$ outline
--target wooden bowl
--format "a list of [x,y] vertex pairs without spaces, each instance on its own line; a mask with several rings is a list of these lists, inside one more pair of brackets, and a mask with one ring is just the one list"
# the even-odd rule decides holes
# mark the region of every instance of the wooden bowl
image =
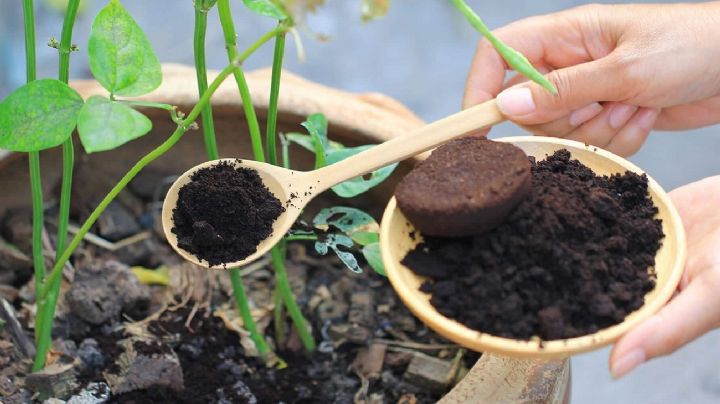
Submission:
[[[418,289],[426,278],[418,276],[411,270],[400,263],[405,256],[420,240],[415,240],[408,235],[414,229],[397,207],[395,198],[391,198],[382,218],[380,238],[383,261],[391,284],[409,309],[428,326],[446,338],[475,351],[490,352],[505,356],[535,358],[560,358],[597,349],[612,343],[632,328],[658,311],[672,296],[681,278],[684,268],[686,256],[686,242],[684,229],[679,215],[666,192],[653,179],[649,177],[649,193],[659,212],[665,237],[657,254],[655,269],[657,280],[655,289],[646,295],[644,305],[626,317],[623,322],[588,335],[561,340],[542,341],[538,338],[521,340],[499,337],[471,329],[456,321],[441,315],[430,303],[430,296]],[[609,152],[574,141],[547,137],[521,136],[494,139],[498,141],[509,142],[521,148],[527,154],[540,160],[560,149],[565,148],[571,152],[572,158],[577,159],[590,168],[598,175],[607,175],[629,171],[644,173],[638,167],[626,160]]]

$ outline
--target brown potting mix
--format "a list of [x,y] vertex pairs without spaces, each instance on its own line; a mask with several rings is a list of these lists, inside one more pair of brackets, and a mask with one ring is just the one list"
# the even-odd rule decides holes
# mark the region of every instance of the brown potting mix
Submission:
[[429,277],[420,289],[432,295],[431,304],[442,314],[475,329],[498,336],[526,339],[536,336],[548,340],[581,336],[618,323],[643,304],[645,294],[653,289],[655,282],[652,267],[663,236],[661,221],[655,218],[657,211],[649,196],[647,176],[628,172],[607,177],[595,175],[590,169],[572,158],[568,150],[561,150],[537,164],[532,157],[532,191],[499,226],[483,234],[462,238],[446,238],[428,237],[404,258],[403,263],[420,275]]
[[399,208],[418,230],[427,235],[446,237],[468,236],[484,232],[499,224],[529,193],[531,180],[530,165],[524,152],[513,144],[490,141],[477,137],[468,137],[451,141],[433,151],[430,157],[413,170],[398,184],[395,194]]
[[191,181],[179,190],[177,206],[173,211],[173,225],[172,232],[177,235],[179,247],[214,265],[224,264],[241,260],[255,252],[258,244],[272,234],[272,226],[274,222],[284,210],[280,201],[271,193],[255,170],[247,168],[238,168],[225,161],[199,170],[191,176]]

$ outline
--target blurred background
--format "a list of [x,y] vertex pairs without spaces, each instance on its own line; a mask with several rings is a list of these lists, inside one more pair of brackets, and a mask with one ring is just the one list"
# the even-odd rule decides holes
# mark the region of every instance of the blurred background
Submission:
[[[478,36],[452,7],[445,1],[393,0],[387,17],[364,24],[360,17],[360,1],[328,0],[318,13],[307,16],[307,29],[302,32],[306,60],[301,64],[295,54],[295,45],[291,43],[286,53],[286,69],[323,84],[354,92],[382,92],[399,100],[425,120],[433,120],[459,110],[465,77]],[[648,363],[620,381],[612,381],[607,370],[608,349],[575,357],[572,361],[572,397],[574,403],[720,403],[720,369],[717,365],[719,357],[720,330],[706,335],[673,355]],[[643,149],[631,159],[668,190],[720,172],[716,151],[720,149],[720,132],[716,126],[692,131],[652,134]],[[146,32],[162,62],[192,64],[193,9],[192,0],[176,1],[159,1],[123,0],[123,4]],[[0,99],[25,82],[25,74],[21,6],[18,0],[0,0]],[[573,0],[505,0],[501,2],[469,0],[471,5],[493,29],[527,16],[549,13],[586,3]],[[71,58],[71,78],[90,78],[86,50],[87,40],[93,17],[107,0],[85,0],[74,30],[74,41],[81,48]],[[38,44],[44,44],[52,37],[59,38],[65,0],[38,0],[36,14]],[[244,47],[273,26],[272,21],[251,14],[243,9],[241,0],[233,1],[239,46]],[[217,12],[210,13],[207,41],[208,68],[219,69],[225,66],[226,58]],[[56,77],[57,50],[42,46],[38,50],[38,77]],[[265,46],[246,63],[249,70],[271,64],[272,46]],[[522,130],[508,123],[494,129],[492,136],[519,135]],[[314,34],[330,37],[328,41],[317,41]]]

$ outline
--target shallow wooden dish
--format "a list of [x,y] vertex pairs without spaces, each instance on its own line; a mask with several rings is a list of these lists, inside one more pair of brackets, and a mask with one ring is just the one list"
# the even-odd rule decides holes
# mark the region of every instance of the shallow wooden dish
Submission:
[[[612,343],[629,330],[658,311],[672,296],[681,278],[686,258],[686,242],[684,229],[680,218],[668,195],[653,179],[649,177],[649,191],[654,203],[658,208],[665,238],[656,258],[657,283],[655,289],[646,295],[645,304],[639,309],[632,313],[621,323],[589,335],[562,340],[541,341],[537,338],[527,341],[499,337],[473,330],[438,313],[429,301],[429,295],[418,291],[423,279],[399,262],[420,241],[412,239],[409,235],[413,228],[396,205],[395,198],[390,199],[382,219],[380,237],[382,256],[388,276],[393,287],[410,310],[428,326],[448,339],[475,351],[491,352],[506,356],[536,358],[560,358],[597,349]],[[559,149],[565,148],[571,152],[572,158],[577,159],[601,176],[628,171],[643,173],[640,169],[625,159],[603,150],[574,141],[545,137],[521,136],[496,139],[494,140],[512,143],[524,150],[527,154],[540,160]]]

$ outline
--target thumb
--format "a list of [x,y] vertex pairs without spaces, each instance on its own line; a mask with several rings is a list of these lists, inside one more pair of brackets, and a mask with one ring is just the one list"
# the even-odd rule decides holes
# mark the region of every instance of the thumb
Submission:
[[557,96],[535,83],[527,82],[508,88],[496,96],[498,108],[508,118],[520,124],[531,125],[547,123],[565,116],[575,110],[595,102],[608,101],[620,101],[627,92],[621,78],[622,71],[606,57],[605,58],[576,65],[554,71],[547,75],[547,79],[554,84],[558,91]]
[[701,273],[681,292],[658,313],[629,332],[614,347],[610,356],[610,369],[614,378],[620,378],[642,363],[653,358],[669,354],[698,337],[720,325],[720,276],[716,271],[708,270]]

